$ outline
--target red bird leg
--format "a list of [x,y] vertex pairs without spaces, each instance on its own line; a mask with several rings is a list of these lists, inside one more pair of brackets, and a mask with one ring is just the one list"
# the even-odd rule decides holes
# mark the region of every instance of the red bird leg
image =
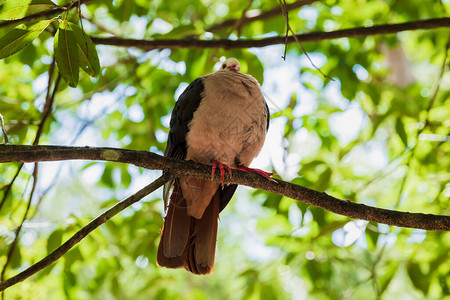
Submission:
[[219,167],[219,169],[221,176],[221,180],[223,184],[224,181],[225,170],[226,168],[229,173],[231,178],[232,173],[231,169],[229,166],[218,161],[214,161],[212,165],[211,181],[212,180],[213,180],[216,168]]
[[246,167],[244,166],[240,166],[236,168],[236,169],[244,171],[258,174],[262,176],[271,181],[275,182],[277,181],[272,178],[270,177],[275,173],[266,172],[260,169]]

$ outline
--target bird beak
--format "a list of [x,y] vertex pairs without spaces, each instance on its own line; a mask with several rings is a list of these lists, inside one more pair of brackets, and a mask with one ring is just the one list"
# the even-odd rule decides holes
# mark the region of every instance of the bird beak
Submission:
[[230,70],[235,71],[239,71],[239,67],[237,65],[233,65],[229,67]]

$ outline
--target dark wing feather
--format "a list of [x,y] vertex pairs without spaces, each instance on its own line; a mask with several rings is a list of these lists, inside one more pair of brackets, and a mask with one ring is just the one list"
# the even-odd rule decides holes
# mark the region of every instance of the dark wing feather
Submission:
[[[193,117],[194,112],[196,111],[201,101],[204,88],[204,86],[202,78],[197,78],[183,92],[178,99],[172,112],[170,123],[170,129],[166,149],[163,156],[179,159],[184,159],[187,153],[186,136],[189,130],[188,126]],[[170,188],[173,183],[173,179],[164,185],[163,197],[166,210],[168,201]]]
[[223,186],[222,190],[220,192],[220,212],[224,209],[231,199],[237,188],[237,185],[235,184],[230,184],[232,185]]
[[170,125],[170,130],[166,149],[164,154],[165,156],[180,159],[185,159],[187,149],[186,146],[186,136],[189,130],[188,126],[193,117],[194,112],[196,111],[202,99],[202,95],[204,87],[202,78],[198,78],[191,83],[180,96],[176,103],[171,116]]

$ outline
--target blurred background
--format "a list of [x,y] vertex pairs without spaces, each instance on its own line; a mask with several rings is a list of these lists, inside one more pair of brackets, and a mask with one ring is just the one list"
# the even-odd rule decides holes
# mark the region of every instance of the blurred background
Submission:
[[[298,44],[290,43],[284,60],[285,45],[240,49],[158,49],[146,51],[135,48],[97,45],[101,69],[96,79],[80,71],[78,86],[71,89],[63,79],[59,83],[48,119],[40,126],[48,91],[49,69],[53,64],[53,37],[57,27],[52,23],[29,47],[0,61],[0,109],[11,144],[31,145],[42,127],[39,144],[110,147],[150,151],[162,154],[165,148],[171,111],[178,97],[194,78],[216,71],[226,56],[240,59],[242,73],[252,74],[260,83],[271,112],[271,123],[264,148],[252,166],[276,172],[279,178],[343,199],[387,209],[434,214],[450,214],[450,79],[448,54],[450,29],[446,28],[302,43],[314,65],[333,80],[323,76],[312,64]],[[156,266],[156,251],[163,222],[162,190],[157,191],[122,212],[96,230],[55,263],[5,292],[5,299],[443,299],[450,296],[450,233],[407,229],[351,219],[277,195],[240,186],[229,206],[221,213],[214,275],[196,276],[182,270],[170,270]],[[33,176],[36,164],[0,164],[0,267],[5,280],[44,257],[100,213],[157,178],[162,173],[116,163],[83,161],[39,162],[39,172]],[[212,1],[208,0],[152,1],[86,1],[81,7],[83,30],[91,36],[145,39],[209,40],[214,39],[254,39],[286,35],[286,19],[277,1]],[[448,17],[450,6],[449,0],[405,1],[401,0],[317,1],[288,2],[289,26],[296,34]],[[66,15],[71,22],[80,24],[77,8]],[[16,26],[0,26],[0,37]],[[17,242],[15,249],[7,260],[11,245]],[[69,5],[69,1],[53,1],[59,5]]]

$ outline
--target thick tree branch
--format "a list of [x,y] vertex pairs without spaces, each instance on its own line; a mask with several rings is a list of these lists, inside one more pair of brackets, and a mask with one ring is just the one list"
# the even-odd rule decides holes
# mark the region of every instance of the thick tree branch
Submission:
[[18,274],[4,281],[0,282],[0,292],[11,286],[26,279],[27,278],[43,269],[57,260],[78,243],[91,232],[120,212],[134,203],[140,200],[154,191],[166,183],[170,178],[168,174],[162,176],[136,193],[124,200],[118,203],[94,219],[76,233],[69,239],[59,247],[40,261]]
[[352,38],[383,34],[391,34],[403,31],[426,29],[432,29],[444,27],[450,27],[450,18],[439,18],[435,19],[421,20],[403,23],[377,25],[369,27],[359,27],[326,32],[316,32],[300,34],[295,35],[295,39],[292,35],[286,41],[285,36],[281,36],[259,39],[246,39],[234,40],[224,39],[218,40],[174,39],[141,40],[110,37],[111,38],[91,37],[92,41],[97,44],[118,46],[123,47],[134,47],[146,50],[166,48],[174,49],[181,48],[214,48],[233,49],[240,48],[263,47],[277,44],[294,43],[297,39],[301,42],[308,42],[342,38],[347,37]]
[[[435,230],[450,231],[450,216],[402,212],[378,208],[335,198],[329,195],[287,182],[279,180],[275,184],[255,174],[234,170],[232,178],[226,177],[224,182],[239,184],[275,193],[325,209],[332,212],[352,218],[359,219],[396,226],[429,230]],[[110,148],[75,147],[55,146],[0,145],[0,162],[26,162],[72,160],[90,160],[111,161],[131,164],[148,169],[161,170],[175,177],[188,176],[210,179],[210,166],[189,161],[185,161],[168,158],[149,152]],[[214,180],[219,181],[221,176],[217,173]]]

